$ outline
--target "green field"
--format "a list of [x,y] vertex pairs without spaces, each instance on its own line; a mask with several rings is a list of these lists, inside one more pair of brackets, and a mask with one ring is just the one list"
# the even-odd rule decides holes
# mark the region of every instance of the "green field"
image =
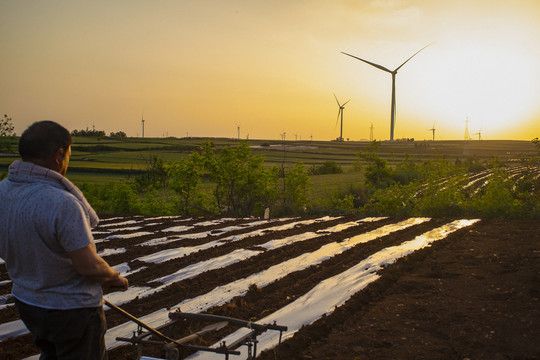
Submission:
[[[74,137],[68,177],[78,184],[86,182],[101,184],[128,178],[145,169],[147,163],[154,155],[170,163],[186,157],[193,151],[197,150],[205,141],[210,141],[218,148],[238,146],[238,140],[219,138],[126,138],[122,139]],[[311,176],[315,192],[361,180],[361,174],[354,170],[359,161],[358,153],[369,151],[371,142],[293,141],[249,140],[254,154],[263,156],[267,168],[276,165],[288,168],[299,162],[305,163],[306,168],[329,161],[334,161],[345,169],[343,174]],[[508,164],[516,163],[538,156],[538,152],[531,141],[492,140],[482,141],[422,141],[410,142],[400,141],[379,143],[377,150],[378,156],[387,160],[391,166],[400,162],[407,156],[415,161],[423,161],[438,158],[485,161],[495,157]],[[3,154],[0,158],[0,171],[5,173],[10,163],[19,157],[15,154]]]
[[[105,214],[187,214],[212,215],[230,213],[243,216],[261,213],[265,207],[271,207],[274,214],[361,212],[367,215],[422,216],[490,216],[526,218],[540,218],[540,179],[539,150],[532,141],[412,141],[378,142],[278,141],[250,140],[247,147],[236,140],[220,138],[127,138],[121,139],[74,137],[68,177],[81,188],[97,210]],[[229,173],[223,177],[209,168],[179,185],[182,176],[190,173],[184,166],[180,173],[166,174],[167,166],[152,167],[152,159],[161,159],[164,165],[180,164],[180,160],[192,158],[191,154],[200,150],[205,141],[213,144],[215,158],[232,153],[223,149],[236,149],[252,153],[235,164],[223,157],[220,164],[227,164]],[[15,154],[0,154],[0,179],[6,175],[8,165],[19,157]],[[466,184],[476,177],[487,171],[486,179],[473,188]],[[248,167],[255,154],[265,161],[258,167]],[[329,163],[336,173],[314,171]],[[269,170],[274,167],[285,170],[286,178]],[[263,183],[270,173],[278,183]],[[304,170],[295,170],[295,164],[304,163]],[[249,193],[241,186],[252,186]],[[187,184],[195,184],[197,188],[189,188]],[[16,138],[11,148],[16,148]]]

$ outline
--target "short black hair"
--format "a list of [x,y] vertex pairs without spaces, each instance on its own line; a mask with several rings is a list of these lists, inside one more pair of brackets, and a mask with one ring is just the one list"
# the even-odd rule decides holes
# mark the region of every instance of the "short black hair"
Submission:
[[40,159],[44,160],[52,156],[61,148],[65,151],[69,148],[72,142],[72,137],[68,130],[56,122],[48,120],[40,121],[34,123],[23,132],[19,141],[19,153],[23,160],[28,159]]

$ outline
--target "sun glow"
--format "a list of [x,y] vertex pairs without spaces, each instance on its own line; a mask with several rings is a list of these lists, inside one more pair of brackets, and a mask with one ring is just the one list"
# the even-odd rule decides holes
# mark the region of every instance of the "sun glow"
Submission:
[[271,6],[265,2],[237,0],[227,3],[211,0],[203,4],[176,2],[159,3],[133,0],[129,6],[97,0],[91,4],[60,0],[53,5],[37,3],[30,8],[17,1],[0,1],[0,13],[7,15],[0,26],[4,42],[4,56],[0,57],[0,111],[12,117],[18,134],[34,120],[46,118],[58,120],[69,128],[79,129],[94,126],[107,132],[123,130],[130,136],[140,135],[140,115],[144,110],[146,136],[237,136],[237,124],[241,124],[241,137],[279,139],[283,132],[317,140],[335,139],[340,134],[335,125],[338,108],[333,93],[343,102],[350,100],[344,111],[344,138],[356,140],[369,138],[371,123],[376,139],[388,139],[390,131],[391,75],[340,53],[346,52],[393,70],[426,44],[433,43],[400,69],[396,79],[396,112],[395,137],[432,138],[430,130],[435,123],[438,139],[463,139],[467,116],[470,134],[481,131],[484,139],[529,139],[540,135],[540,71],[537,66],[540,62],[540,3],[536,0],[493,1],[483,0],[428,1],[422,0],[399,1],[369,0],[353,3],[343,0],[330,3],[316,0],[308,6],[295,2],[282,2]]

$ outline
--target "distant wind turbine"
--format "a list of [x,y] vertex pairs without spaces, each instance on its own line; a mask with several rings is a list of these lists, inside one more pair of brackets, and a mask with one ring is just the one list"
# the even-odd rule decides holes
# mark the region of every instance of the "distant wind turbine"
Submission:
[[394,133],[395,119],[396,107],[395,84],[395,80],[398,70],[403,66],[411,59],[421,51],[427,47],[431,45],[430,43],[418,51],[409,58],[394,70],[390,70],[385,67],[371,62],[352,55],[344,52],[341,52],[344,54],[364,62],[388,73],[392,74],[392,89],[391,110],[391,124],[390,137],[390,141],[394,141]]
[[478,135],[478,140],[481,140],[481,128],[478,133],[472,134],[474,135]]
[[334,96],[335,98],[339,108],[336,123],[336,127],[341,116],[341,121],[340,134],[339,141],[343,141],[343,113],[345,105],[350,101],[351,100],[349,100],[343,104],[340,104],[338,100],[336,95],[334,93]]
[[144,125],[145,119],[144,121],[143,115],[141,119],[142,125],[142,138],[144,138]]
[[436,131],[435,127],[435,123],[434,122],[433,127],[434,128],[428,129],[428,131],[432,131],[433,137],[433,142],[435,139],[435,131]]

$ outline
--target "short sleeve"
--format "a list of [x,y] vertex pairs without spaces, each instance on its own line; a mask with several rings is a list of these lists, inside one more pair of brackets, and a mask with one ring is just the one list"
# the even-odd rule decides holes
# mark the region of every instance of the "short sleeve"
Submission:
[[71,252],[85,247],[93,243],[93,239],[89,222],[88,216],[81,204],[76,198],[70,195],[66,197],[64,201],[60,205],[56,215],[55,224],[58,243],[68,252]]

